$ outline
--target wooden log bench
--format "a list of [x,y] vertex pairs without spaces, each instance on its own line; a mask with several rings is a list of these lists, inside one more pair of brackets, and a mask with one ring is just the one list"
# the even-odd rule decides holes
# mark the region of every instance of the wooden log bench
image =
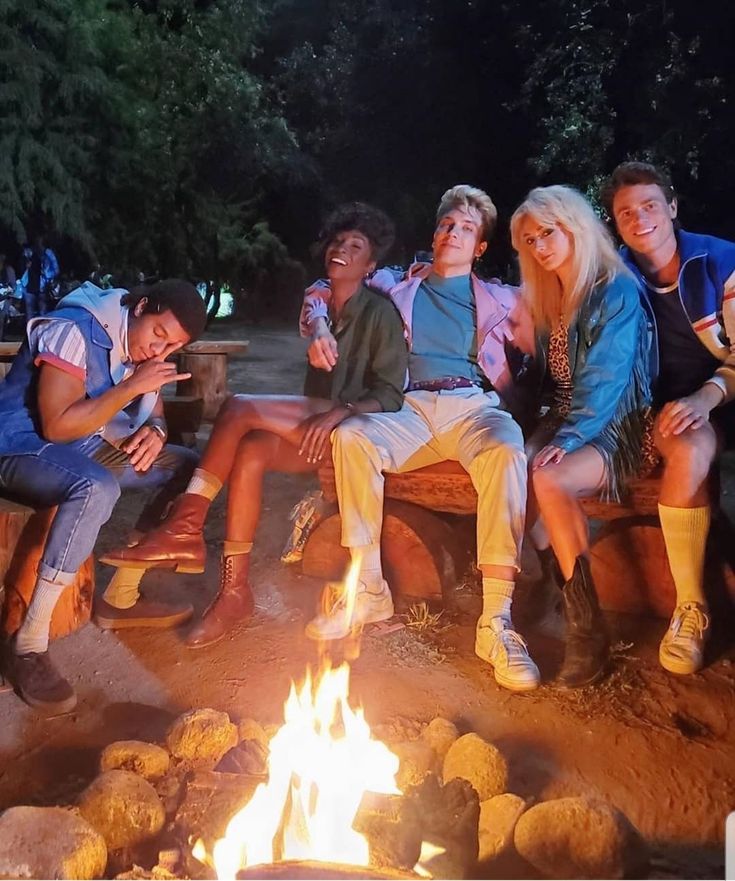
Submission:
[[[456,562],[462,559],[460,543],[468,544],[467,529],[461,537],[458,530],[459,517],[452,522],[442,515],[476,515],[477,496],[468,473],[456,461],[448,461],[398,475],[385,474],[385,513],[381,547],[387,577],[398,594],[438,598],[453,588],[451,582],[462,574]],[[658,516],[659,474],[631,482],[625,502],[616,505],[595,499],[584,499],[581,506],[593,522],[591,546],[591,567],[603,608],[610,611],[670,617],[675,604],[675,593]],[[304,549],[303,568],[305,574],[328,578],[342,578],[349,558],[345,549],[340,546],[340,518],[335,513],[316,527]],[[735,601],[735,531],[723,511],[713,519],[707,565],[707,582],[719,584]],[[328,501],[337,501],[332,467],[319,470],[321,487]]]
[[[38,566],[45,542],[56,508],[37,510],[0,497],[0,576],[2,611],[0,627],[5,636],[10,636],[18,629],[24,618],[36,582]],[[67,635],[90,621],[95,583],[94,560],[91,555],[82,566],[72,584],[63,592],[53,612],[50,633],[52,639]]]

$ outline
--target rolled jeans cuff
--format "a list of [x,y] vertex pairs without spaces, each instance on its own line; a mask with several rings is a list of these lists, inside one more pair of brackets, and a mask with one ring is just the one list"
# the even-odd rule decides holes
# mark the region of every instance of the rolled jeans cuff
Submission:
[[66,572],[52,567],[42,561],[38,565],[38,577],[54,583],[68,585],[72,583],[78,572]]

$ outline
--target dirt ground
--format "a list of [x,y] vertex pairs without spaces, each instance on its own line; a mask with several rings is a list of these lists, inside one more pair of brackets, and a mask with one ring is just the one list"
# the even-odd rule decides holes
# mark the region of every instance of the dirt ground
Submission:
[[[612,622],[616,650],[613,673],[601,687],[566,693],[552,684],[563,653],[560,642],[531,631],[525,634],[545,680],[541,688],[527,695],[512,694],[496,685],[489,668],[473,655],[474,621],[469,614],[442,617],[442,632],[407,629],[382,637],[367,635],[353,669],[352,694],[365,705],[367,720],[374,724],[402,717],[425,722],[438,715],[452,719],[462,731],[473,730],[494,742],[510,760],[513,792],[535,800],[584,793],[601,795],[622,808],[654,847],[654,877],[723,878],[723,842],[725,817],[735,806],[735,652],[725,633],[716,644],[713,661],[703,673],[687,678],[670,676],[657,665],[657,649],[664,621],[619,616]],[[272,475],[268,480],[263,514],[252,562],[258,612],[252,622],[213,647],[196,651],[184,649],[177,632],[135,631],[103,632],[90,625],[53,645],[54,657],[77,687],[79,702],[73,714],[51,719],[42,718],[10,692],[0,695],[0,809],[17,804],[67,803],[95,773],[100,748],[113,740],[129,738],[158,739],[173,716],[192,707],[210,706],[229,712],[234,718],[253,717],[266,724],[279,721],[291,678],[300,679],[307,664],[316,662],[316,648],[303,635],[303,624],[314,611],[321,584],[278,562],[288,530],[287,511],[315,483],[314,478]],[[251,339],[248,357],[230,362],[230,389],[236,392],[300,392],[304,347],[290,327],[219,325],[209,336]],[[206,532],[211,555],[205,577],[150,573],[143,583],[159,597],[185,597],[201,612],[216,590],[218,542],[222,539],[224,510],[221,498],[215,505]],[[130,528],[141,499],[125,497],[101,535],[100,547],[110,547]],[[112,570],[98,565],[97,586],[106,585]],[[724,489],[734,495],[735,479],[728,477]]]

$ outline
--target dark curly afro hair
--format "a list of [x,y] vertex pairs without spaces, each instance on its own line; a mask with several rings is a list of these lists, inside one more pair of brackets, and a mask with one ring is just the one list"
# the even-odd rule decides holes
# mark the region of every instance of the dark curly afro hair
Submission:
[[395,239],[395,228],[393,223],[383,211],[366,203],[358,202],[351,202],[339,206],[327,217],[319,237],[318,252],[322,259],[329,244],[338,233],[349,230],[358,230],[369,240],[373,259],[377,262],[382,261],[392,246]]

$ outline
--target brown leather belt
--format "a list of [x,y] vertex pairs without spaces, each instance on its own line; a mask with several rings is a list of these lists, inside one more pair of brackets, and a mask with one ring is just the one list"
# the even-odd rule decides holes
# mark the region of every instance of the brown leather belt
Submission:
[[462,388],[483,387],[482,383],[471,380],[465,377],[443,377],[435,380],[420,381],[409,383],[406,391],[429,391],[433,392],[445,390],[452,390]]

